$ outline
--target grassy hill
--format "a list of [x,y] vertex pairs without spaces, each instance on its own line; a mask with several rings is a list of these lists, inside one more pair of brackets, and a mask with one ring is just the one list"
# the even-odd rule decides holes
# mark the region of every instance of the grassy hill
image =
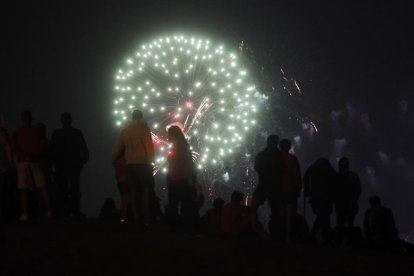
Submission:
[[414,275],[414,259],[407,256],[358,249],[322,247],[308,244],[292,244],[253,240],[233,240],[204,237],[193,237],[167,233],[162,229],[155,227],[139,228],[103,223],[93,219],[80,222],[51,222],[37,221],[25,223],[11,222],[0,224],[0,275],[206,275]]

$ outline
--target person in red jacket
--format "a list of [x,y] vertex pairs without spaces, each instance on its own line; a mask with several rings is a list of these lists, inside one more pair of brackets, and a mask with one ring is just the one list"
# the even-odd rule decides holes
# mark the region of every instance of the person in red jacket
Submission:
[[36,161],[40,155],[42,157],[43,143],[39,130],[32,126],[32,115],[30,111],[27,110],[22,113],[21,118],[23,125],[16,130],[13,137],[13,145],[18,164],[17,171],[18,169],[18,187],[21,192],[21,204],[22,212],[20,218],[21,221],[28,221],[28,191],[31,186],[33,177],[35,185],[40,191],[47,212],[46,216],[51,217],[51,211],[49,203],[49,197],[46,189],[45,176],[40,165]]

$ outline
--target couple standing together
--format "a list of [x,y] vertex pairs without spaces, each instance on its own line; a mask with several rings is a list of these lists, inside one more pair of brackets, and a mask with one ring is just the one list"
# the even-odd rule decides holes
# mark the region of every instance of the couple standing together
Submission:
[[[121,197],[121,222],[125,221],[129,204],[134,220],[147,224],[153,219],[151,212],[151,194],[154,190],[153,166],[154,158],[154,149],[151,132],[140,110],[134,110],[132,114],[132,122],[124,129],[120,133],[112,160],[114,165],[123,158],[126,165],[125,182],[125,195]],[[194,202],[196,198],[197,190],[196,184],[197,182],[196,171],[189,146],[181,130],[178,126],[171,126],[168,130],[168,140],[172,143],[172,147],[168,153],[168,170],[167,179],[169,204],[166,208],[166,215],[171,220],[178,220],[178,207],[181,202],[181,216],[191,218],[194,214]]]

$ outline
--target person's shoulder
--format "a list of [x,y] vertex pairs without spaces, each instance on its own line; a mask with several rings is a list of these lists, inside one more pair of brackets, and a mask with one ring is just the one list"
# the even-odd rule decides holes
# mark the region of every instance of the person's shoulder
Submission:
[[17,127],[14,131],[15,136],[17,133],[21,132],[23,126],[21,126]]
[[392,215],[393,214],[392,210],[388,207],[385,206],[381,206],[384,213],[386,213]]
[[52,139],[55,139],[61,136],[62,136],[63,132],[63,128],[57,128],[59,129],[55,129],[52,133]]
[[281,159],[284,158],[284,152],[283,152],[279,149],[274,149],[276,150],[272,150],[271,153],[272,155],[276,156]]
[[259,157],[260,158],[265,156],[268,155],[268,150],[266,149],[265,149],[261,150],[261,151],[257,153],[256,157]]
[[222,208],[222,210],[230,208],[232,204],[232,202],[229,202],[225,204],[224,205]]
[[356,172],[352,171],[349,172],[349,173],[352,178],[359,178],[359,176]]
[[133,123],[129,123],[129,124],[125,126],[125,127],[120,130],[120,134],[123,135],[128,132],[135,127]]
[[16,128],[15,132],[13,133],[17,134],[21,134],[19,133],[30,131],[32,128],[32,126],[30,125],[23,124],[25,125],[22,125]]
[[82,131],[78,128],[71,126],[70,126],[69,130],[74,133],[81,134],[82,134]]
[[142,120],[137,121],[137,125],[140,129],[144,130],[148,130],[149,132],[149,129],[148,124],[146,120],[142,119]]
[[290,153],[286,152],[282,152],[283,157],[291,161],[296,161],[297,159],[297,157]]

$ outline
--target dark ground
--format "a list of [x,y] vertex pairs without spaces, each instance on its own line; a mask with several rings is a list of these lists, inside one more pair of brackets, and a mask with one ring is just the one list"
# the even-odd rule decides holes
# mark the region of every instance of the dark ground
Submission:
[[321,247],[305,244],[292,244],[247,240],[239,241],[200,237],[193,237],[171,234],[154,227],[141,228],[112,225],[94,220],[88,220],[80,222],[53,222],[35,221],[26,223],[10,222],[0,224],[1,264],[0,275],[149,275],[268,275],[277,273],[277,275],[414,275],[414,259],[408,256],[358,249]]

